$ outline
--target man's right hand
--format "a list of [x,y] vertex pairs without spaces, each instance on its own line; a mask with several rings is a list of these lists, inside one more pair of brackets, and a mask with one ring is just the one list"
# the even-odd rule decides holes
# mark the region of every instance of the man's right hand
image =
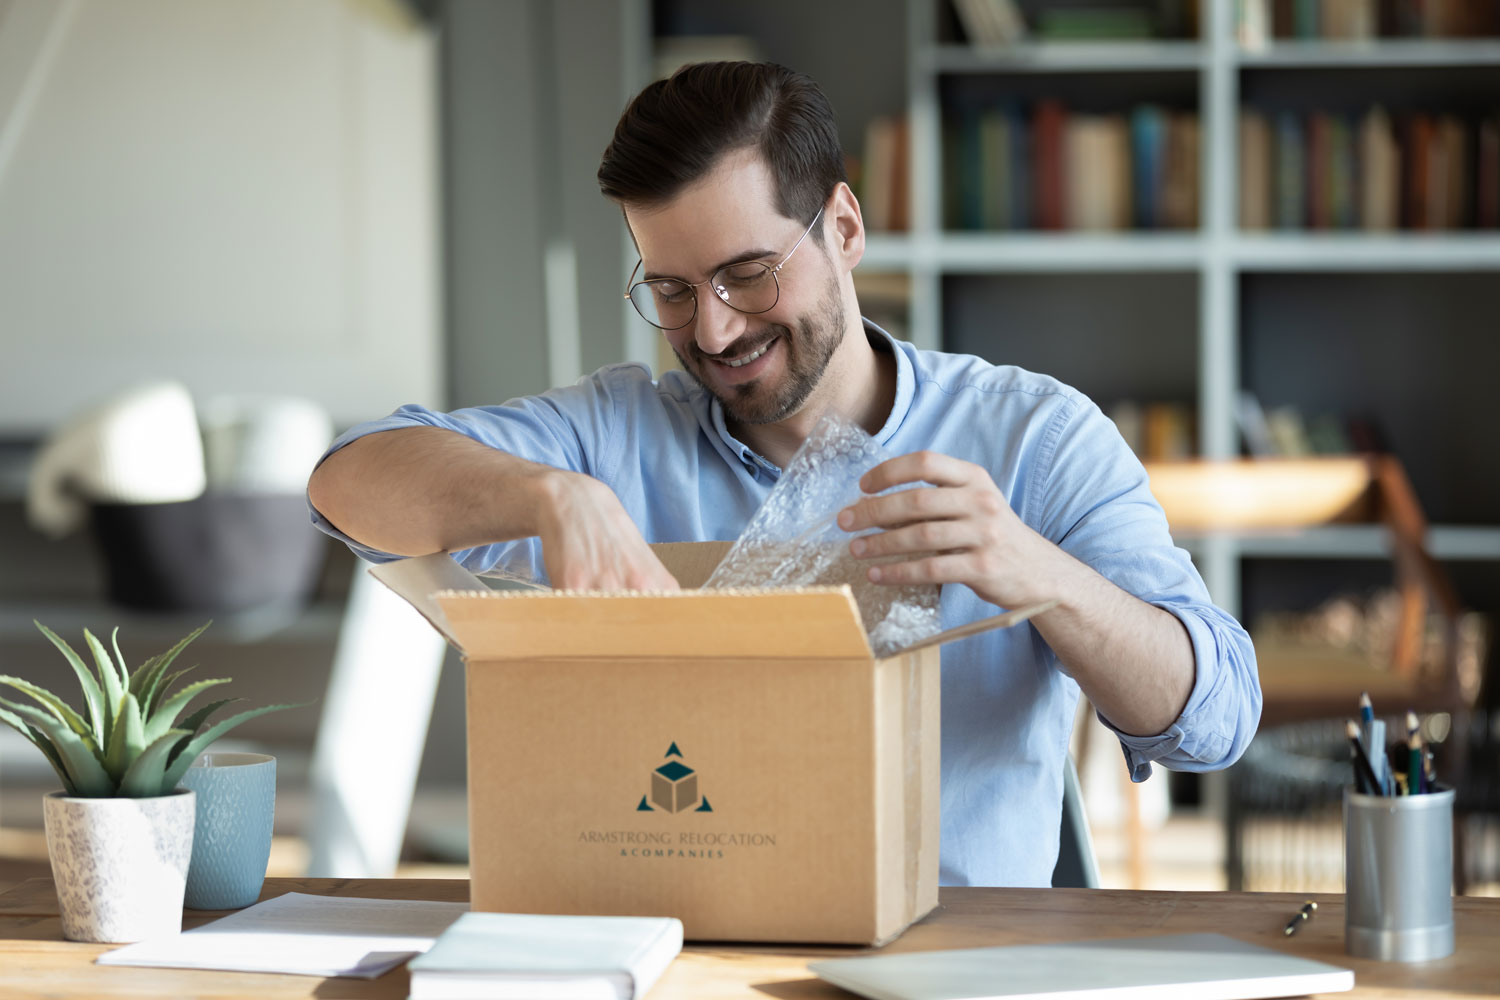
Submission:
[[586,475],[559,470],[546,474],[542,495],[546,500],[538,516],[543,558],[552,586],[557,589],[617,591],[622,590],[677,591],[681,586],[652,551],[612,490],[603,483]]
[[311,478],[308,497],[324,517],[355,540],[380,551],[409,557],[537,536],[542,542],[544,562],[551,582],[557,588],[611,590],[679,590],[679,585],[651,550],[613,492],[603,483],[585,475],[525,461],[446,429],[421,426],[365,435],[327,458]]

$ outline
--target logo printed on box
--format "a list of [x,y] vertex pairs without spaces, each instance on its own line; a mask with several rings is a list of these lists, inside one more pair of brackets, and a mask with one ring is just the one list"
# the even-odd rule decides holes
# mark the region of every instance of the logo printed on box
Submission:
[[670,813],[678,813],[696,806],[695,812],[713,812],[712,808],[705,794],[701,799],[697,772],[682,761],[683,756],[674,740],[664,755],[668,760],[650,773],[650,791],[642,796],[635,811],[662,811]]

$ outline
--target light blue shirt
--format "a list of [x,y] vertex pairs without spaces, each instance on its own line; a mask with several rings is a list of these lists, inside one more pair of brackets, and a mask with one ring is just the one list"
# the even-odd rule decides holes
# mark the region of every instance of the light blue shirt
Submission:
[[[1254,734],[1262,705],[1254,652],[1244,628],[1212,602],[1187,553],[1174,545],[1143,468],[1109,419],[1086,396],[1051,378],[969,356],[920,351],[867,323],[872,344],[894,352],[898,369],[895,404],[876,438],[893,455],[932,449],[985,467],[1023,522],[1131,594],[1171,612],[1187,627],[1196,658],[1195,686],[1179,719],[1159,736],[1118,735],[1132,778],[1144,781],[1154,760],[1179,770],[1200,771],[1227,766],[1240,756]],[[604,368],[574,385],[497,405],[440,413],[413,405],[352,429],[333,442],[330,453],[368,433],[418,425],[446,428],[525,459],[594,476],[611,487],[648,542],[735,540],[779,477],[779,470],[729,433],[720,404],[683,372],[669,371],[655,381],[645,365],[622,364]],[[944,885],[1048,886],[1058,854],[1063,769],[1080,689],[1036,630],[1027,624],[953,642],[942,649],[941,829],[940,876]],[[476,573],[499,569],[545,579],[539,541],[534,539],[470,549],[455,556]],[[944,586],[941,603],[944,629],[991,615],[998,610],[962,585]],[[313,523],[373,562],[394,558],[350,540],[313,510]]]

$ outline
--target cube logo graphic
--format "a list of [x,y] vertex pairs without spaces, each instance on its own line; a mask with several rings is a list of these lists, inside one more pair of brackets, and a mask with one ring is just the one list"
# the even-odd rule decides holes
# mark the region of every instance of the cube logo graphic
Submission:
[[650,775],[650,791],[642,796],[635,811],[651,811],[678,813],[691,809],[696,812],[713,812],[706,795],[701,797],[697,772],[683,762],[681,752],[674,740],[665,754],[666,762],[654,769]]

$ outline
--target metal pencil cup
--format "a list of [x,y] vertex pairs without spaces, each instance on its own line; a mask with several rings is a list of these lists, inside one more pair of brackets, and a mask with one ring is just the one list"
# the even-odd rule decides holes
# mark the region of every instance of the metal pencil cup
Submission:
[[1379,796],[1362,794],[1346,789],[1344,799],[1346,951],[1353,956],[1382,960],[1414,962],[1442,958],[1454,952],[1452,893],[1452,834],[1454,791],[1440,786],[1437,792],[1408,796]]

